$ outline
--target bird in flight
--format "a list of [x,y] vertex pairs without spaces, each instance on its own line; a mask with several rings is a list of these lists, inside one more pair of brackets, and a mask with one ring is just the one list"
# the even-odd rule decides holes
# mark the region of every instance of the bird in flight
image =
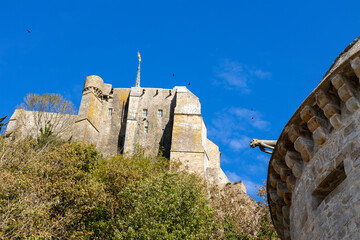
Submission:
[[174,77],[175,75],[173,72],[172,76]]
[[190,82],[188,84],[190,87]]
[[27,29],[27,31],[26,29],[27,33],[31,33],[31,31]]

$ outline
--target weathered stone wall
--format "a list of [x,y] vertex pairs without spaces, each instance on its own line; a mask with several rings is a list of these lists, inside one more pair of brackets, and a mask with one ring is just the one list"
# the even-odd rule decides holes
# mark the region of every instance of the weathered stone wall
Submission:
[[220,168],[220,155],[221,155],[219,151],[219,147],[214,143],[210,140],[208,139],[206,140],[207,146],[207,152],[209,159],[209,168]]
[[148,88],[137,88],[135,87],[131,89],[128,117],[128,121],[131,127],[127,131],[125,145],[126,143],[125,152],[131,153],[133,151],[134,143],[137,144],[145,149],[147,154],[154,155],[158,154],[159,150],[163,151],[164,155],[168,157],[169,155],[171,138],[174,107],[173,101],[175,94],[175,90]]
[[[156,155],[161,151],[165,157],[170,158],[170,162],[177,161],[183,162],[181,167],[191,172],[196,173],[214,183],[220,185],[230,182],[220,167],[220,153],[217,145],[207,139],[207,128],[201,114],[201,105],[199,99],[185,87],[176,87],[172,89],[147,88],[135,87],[128,89],[112,88],[112,84],[105,84],[100,77],[93,75],[87,77],[84,84],[84,88],[78,115],[71,118],[71,123],[74,123],[67,137],[73,140],[95,145],[105,155],[112,155],[120,153],[132,154],[136,146],[142,147],[147,155]],[[8,129],[19,129],[19,133],[24,134],[36,135],[38,131],[33,128],[34,121],[28,113],[23,116],[30,118],[19,125],[18,116],[18,109],[10,120]]]
[[126,124],[125,120],[126,116],[126,109],[127,103],[129,96],[130,89],[120,89],[114,88],[111,94],[103,100],[100,114],[100,130],[99,139],[97,143],[98,148],[106,155],[112,155],[121,152],[123,148],[122,142],[125,134],[121,132],[121,129],[126,128]]
[[293,201],[290,213],[290,223],[291,235],[293,239],[360,239],[360,112],[349,116],[343,116],[343,125],[339,130],[331,132],[326,142],[314,155],[304,170],[301,177],[297,183],[293,195]]
[[172,161],[176,160],[181,162],[184,168],[188,168],[190,172],[195,172],[203,176],[205,175],[206,156],[204,147],[203,139],[206,134],[206,129],[204,126],[203,120],[201,116],[201,108],[199,99],[190,92],[185,87],[176,87],[176,105],[174,113],[174,120],[172,134],[172,141],[170,158]]
[[317,87],[306,99],[288,122],[279,138],[269,163],[268,179],[267,184],[268,199],[273,222],[277,231],[282,239],[360,239],[360,107],[359,97],[360,93],[360,44],[356,41],[340,55]]
[[53,133],[60,137],[64,139],[70,139],[72,135],[74,128],[73,124],[78,116],[73,115],[54,113],[41,113],[33,111],[28,111],[21,109],[16,109],[13,114],[10,118],[7,127],[6,131],[6,135],[10,135],[16,138],[24,138],[28,136],[32,136],[37,137],[40,133],[40,128],[44,128],[46,123],[51,119],[55,124],[52,129]]
[[122,133],[121,129],[126,127],[126,123],[123,118],[126,118],[126,108],[129,95],[130,89],[113,89],[111,84],[104,84],[102,79],[97,76],[88,76],[85,81],[83,94],[80,106],[73,137],[75,141],[82,141],[88,143],[95,144],[100,151],[105,155],[112,155],[120,152],[123,146],[120,143],[125,134],[120,135]]

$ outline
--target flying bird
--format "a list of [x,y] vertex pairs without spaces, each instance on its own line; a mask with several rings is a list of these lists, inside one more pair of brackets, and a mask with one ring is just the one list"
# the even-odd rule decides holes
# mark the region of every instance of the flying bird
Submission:
[[190,87],[190,82],[188,84]]
[[175,75],[173,72],[172,76],[174,77]]
[[26,29],[27,33],[31,33],[31,31],[27,29],[27,31]]

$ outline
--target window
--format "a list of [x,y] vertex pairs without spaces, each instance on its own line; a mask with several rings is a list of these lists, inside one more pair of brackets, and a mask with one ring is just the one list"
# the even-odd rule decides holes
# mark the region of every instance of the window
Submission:
[[164,110],[160,109],[158,111],[158,117],[163,117],[163,111]]
[[144,130],[146,134],[148,132],[148,128],[149,124],[148,121],[147,122],[146,120],[144,125],[145,127]]
[[162,134],[164,134],[164,129],[162,129]]
[[108,116],[112,116],[113,112],[113,108],[109,108],[108,111]]
[[325,178],[313,192],[312,194],[315,198],[315,206],[319,206],[323,200],[327,197],[345,180],[346,176],[346,175],[343,162],[341,162],[333,171],[328,174]]
[[143,117],[147,117],[148,113],[148,110],[147,109],[143,109]]

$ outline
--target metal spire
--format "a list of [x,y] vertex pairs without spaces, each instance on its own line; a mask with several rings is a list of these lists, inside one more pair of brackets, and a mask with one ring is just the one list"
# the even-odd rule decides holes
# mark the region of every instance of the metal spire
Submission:
[[140,67],[141,57],[139,51],[138,52],[139,63],[137,72],[136,81],[135,87],[140,87]]

